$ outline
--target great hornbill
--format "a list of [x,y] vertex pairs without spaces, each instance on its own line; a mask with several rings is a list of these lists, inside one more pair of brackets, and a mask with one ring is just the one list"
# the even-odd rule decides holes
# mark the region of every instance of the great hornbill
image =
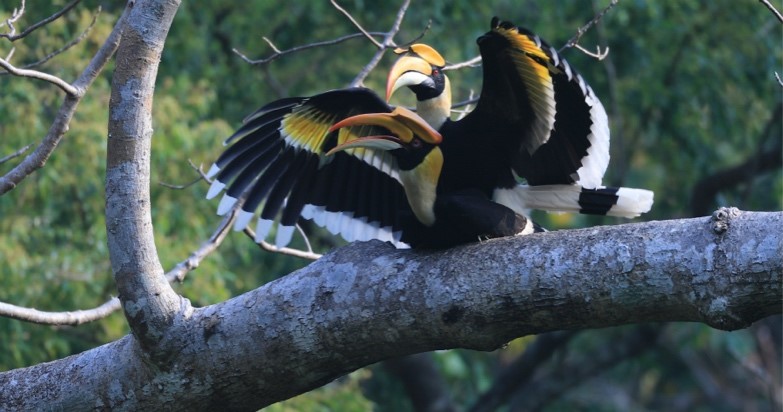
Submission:
[[[447,119],[450,102],[448,80],[440,71],[445,61],[430,47],[415,44],[392,70],[387,96],[402,85],[410,87],[420,99],[418,106],[423,118],[403,108],[390,106],[367,88],[335,90],[310,97],[285,98],[267,105],[248,117],[226,144],[234,142],[218,159],[207,174],[215,179],[206,197],[212,198],[228,187],[217,211],[225,215],[239,200],[243,201],[234,229],[242,229],[253,219],[256,210],[264,202],[256,227],[256,240],[265,239],[276,220],[279,224],[275,243],[282,247],[290,241],[297,219],[301,216],[350,241],[377,238],[402,246],[442,247],[486,238],[533,232],[540,229],[524,216],[525,208],[634,216],[649,210],[653,193],[644,190],[600,188],[600,181],[608,161],[608,128],[604,111],[591,89],[554,51],[529,32],[493,18],[492,29],[478,40],[484,63],[484,88],[475,110],[458,122]],[[531,186],[518,186],[517,177],[525,178]],[[431,66],[428,73],[421,61]]]
[[513,170],[514,175],[525,179],[527,184],[517,184],[516,180],[498,179],[491,195],[492,199],[521,213],[526,209],[539,209],[557,212],[570,212],[627,217],[635,217],[651,209],[653,194],[650,190],[604,187],[601,181],[609,163],[609,127],[605,110],[590,86],[553,48],[530,31],[493,18],[490,31],[477,38],[483,65],[483,87],[475,109],[463,119],[455,122],[448,118],[452,104],[449,80],[444,71],[445,59],[429,45],[417,44],[395,51],[403,55],[390,70],[386,90],[386,101],[399,89],[407,86],[416,96],[417,113],[432,126],[442,132],[446,141],[465,139],[464,146],[489,146],[508,149],[511,159],[502,165]]

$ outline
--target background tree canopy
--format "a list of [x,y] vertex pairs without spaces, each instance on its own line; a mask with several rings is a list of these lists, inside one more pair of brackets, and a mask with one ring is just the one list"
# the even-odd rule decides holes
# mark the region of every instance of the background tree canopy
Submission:
[[[783,197],[781,166],[781,88],[773,74],[781,71],[781,24],[756,1],[645,2],[624,0],[579,42],[587,48],[610,47],[608,57],[600,62],[572,48],[562,53],[602,98],[612,124],[612,156],[607,183],[655,190],[656,203],[645,219],[666,219],[707,214],[721,204],[748,210],[780,210]],[[519,389],[510,404],[521,408],[584,409],[775,410],[781,408],[780,317],[734,333],[720,332],[698,324],[646,325],[522,338],[493,353],[445,350],[412,365],[383,364],[360,370],[324,388],[274,406],[269,410],[365,409],[396,410],[412,407],[406,392],[406,369],[434,366],[455,405],[472,405],[501,379],[494,378],[523,355],[549,342],[552,349],[530,367],[537,378]],[[357,29],[328,2],[257,2],[182,4],[165,47],[156,89],[152,170],[154,183],[185,184],[199,177],[187,162],[208,165],[220,153],[222,140],[254,109],[279,97],[311,94],[347,85],[374,54],[374,47],[364,38],[284,56],[266,65],[250,66],[231,51],[234,47],[254,59],[272,54],[262,35],[283,49],[354,33]],[[115,293],[107,251],[104,217],[104,181],[110,69],[93,86],[76,114],[66,138],[46,166],[0,200],[0,301],[47,310],[68,310],[98,306]],[[607,2],[466,1],[413,2],[397,41],[413,40],[432,22],[422,41],[434,46],[452,63],[478,55],[475,38],[486,31],[494,14],[529,28],[558,49]],[[305,265],[308,261],[261,251],[242,234],[235,233],[177,288],[197,306],[220,302]],[[77,327],[48,327],[0,318],[0,371],[68,356],[128,334],[125,319],[117,312],[107,319]],[[74,78],[99,47],[122,9],[118,5],[84,0],[75,10],[20,42],[0,42],[2,56],[15,47],[16,66],[38,61],[84,31],[99,5],[104,8],[94,29],[83,42],[44,64],[45,70],[66,79]],[[180,191],[154,184],[152,198],[156,242],[164,267],[170,268],[206,239],[220,220],[213,214],[217,203],[203,200],[207,186],[201,182]],[[44,137],[62,97],[50,84],[0,75],[0,158]],[[370,31],[388,31],[399,5],[395,2],[345,1],[343,5]],[[534,217],[551,230],[617,223],[614,219],[542,214]],[[457,102],[481,90],[480,68],[449,72]],[[67,2],[54,1],[46,5],[30,4],[21,25],[28,25],[52,14]],[[364,85],[381,92],[393,55],[386,56]],[[310,227],[315,250],[325,250],[341,241]],[[5,20],[17,5],[7,1],[0,6],[0,18]],[[8,171],[16,161],[0,164],[0,175]],[[412,105],[401,92],[396,103]]]

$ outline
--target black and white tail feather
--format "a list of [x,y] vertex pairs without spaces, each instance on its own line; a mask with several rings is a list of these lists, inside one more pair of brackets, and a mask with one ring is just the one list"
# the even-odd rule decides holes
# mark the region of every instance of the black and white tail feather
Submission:
[[518,213],[524,215],[529,215],[529,210],[533,209],[556,213],[574,213],[611,216],[627,218],[633,218],[649,211],[652,207],[654,195],[652,191],[642,189],[619,187],[608,187],[586,188],[576,185],[548,185],[532,186],[522,184],[510,189],[496,189],[493,195],[493,200],[508,207]]

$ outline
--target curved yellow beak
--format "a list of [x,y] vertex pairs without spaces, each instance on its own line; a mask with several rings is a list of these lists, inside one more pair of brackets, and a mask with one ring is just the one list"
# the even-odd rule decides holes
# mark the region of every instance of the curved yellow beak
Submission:
[[425,60],[419,57],[411,55],[406,55],[399,58],[392,67],[387,78],[386,95],[386,99],[388,102],[395,91],[405,86],[416,85],[428,80],[432,72],[432,65]]
[[442,135],[415,113],[403,107],[397,107],[390,113],[368,113],[349,117],[333,125],[329,130],[331,132],[342,128],[354,126],[380,126],[390,131],[392,135],[358,136],[351,136],[342,143],[330,150],[327,155],[352,148],[363,147],[368,147],[386,150],[391,150],[402,147],[411,142],[415,136],[425,142],[435,145],[442,143]]

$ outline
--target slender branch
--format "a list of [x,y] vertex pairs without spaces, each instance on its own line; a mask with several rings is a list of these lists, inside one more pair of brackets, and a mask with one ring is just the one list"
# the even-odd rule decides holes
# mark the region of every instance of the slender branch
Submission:
[[[284,50],[278,49],[268,38],[264,37],[265,42],[273,49],[274,53],[266,58],[258,59],[251,59],[234,47],[232,51],[246,62],[253,65],[262,65],[268,63],[288,54],[294,53],[313,48],[338,44],[353,39],[363,37],[364,33],[354,33],[348,35],[325,41],[311,43]],[[387,33],[372,32],[371,35],[378,36],[382,36]]]
[[15,76],[32,78],[45,81],[55,85],[71,96],[77,96],[79,90],[59,77],[46,73],[34,70],[17,68],[4,59],[0,58],[0,67],[2,67],[10,74]]
[[170,189],[177,190],[182,190],[192,186],[197,183],[201,182],[203,177],[199,177],[190,182],[185,184],[179,185],[172,184],[161,181],[158,182],[159,185]]
[[[46,25],[56,20],[69,11],[78,4],[82,0],[74,0],[69,3],[62,9],[56,13],[34,24],[23,31],[19,35],[9,34],[4,34],[0,33],[0,38],[5,38],[13,42],[17,40],[25,37],[37,29]],[[10,23],[8,27],[12,27]],[[24,5],[24,2],[21,3]]]
[[21,0],[20,7],[14,9],[11,16],[4,23],[0,23],[0,28],[7,25],[9,28],[9,33],[6,35],[15,35],[16,29],[14,25],[22,16],[25,12],[26,0]]
[[574,47],[581,51],[585,54],[594,58],[600,61],[605,59],[609,53],[609,46],[602,52],[600,46],[596,46],[596,52],[592,52],[586,49],[577,43]]
[[226,215],[208,240],[205,242],[185,260],[179,263],[166,274],[166,278],[171,282],[176,281],[181,283],[187,274],[197,268],[201,262],[210,254],[216,250],[222,243],[227,235],[230,231],[229,229],[234,221],[235,213],[231,213]]
[[568,48],[574,47],[577,45],[581,38],[590,28],[601,20],[607,12],[611,10],[620,0],[612,0],[609,5],[605,7],[602,11],[597,14],[587,23],[581,27],[577,29],[577,33],[558,51],[562,52]]
[[380,50],[384,50],[385,45],[380,43],[373,38],[372,35],[361,26],[350,13],[340,6],[335,0],[331,0],[331,4],[339,11],[345,15],[358,30]]
[[776,72],[774,72],[774,75],[777,80],[778,84],[782,87],[783,87],[783,80],[782,80],[780,75]]
[[455,103],[450,108],[455,109],[473,104],[478,102],[479,98],[480,97],[472,97],[465,100]]
[[[120,300],[116,297],[112,297],[108,301],[97,307],[92,309],[61,312],[53,312],[41,311],[31,308],[18,306],[0,301],[0,317],[4,317],[38,324],[57,325],[69,325],[74,326],[102,319],[121,308]],[[180,262],[164,275],[169,282],[183,282],[186,275],[197,268],[204,259],[221,245],[225,238],[234,219],[235,213],[227,214],[207,241],[202,244],[199,248],[192,252],[188,258]]]
[[[323,256],[323,255],[311,251],[304,251],[297,249],[285,247],[279,248],[263,240],[257,243],[262,249],[270,252],[282,254],[310,260],[317,260]],[[255,241],[255,231],[249,227],[245,227],[243,231],[246,235]]]
[[52,312],[42,311],[31,308],[18,306],[3,302],[0,302],[0,316],[38,324],[55,325],[70,325],[74,326],[105,318],[120,308],[120,300],[116,297],[112,297],[110,300],[95,308],[87,310],[81,310],[62,312]]
[[482,59],[480,55],[468,60],[461,62],[453,64],[446,65],[443,69],[444,71],[460,69],[466,67],[477,67],[481,64]]
[[19,183],[36,170],[44,166],[46,162],[58,145],[67,131],[71,120],[80,102],[86,91],[94,81],[117,49],[124,29],[127,9],[115,24],[114,28],[104,43],[81,74],[72,85],[76,89],[76,93],[67,95],[56,116],[47,134],[39,146],[18,165],[4,176],[0,176],[0,196],[15,188]]
[[[53,58],[65,52],[85,39],[96,23],[97,19],[103,9],[99,6],[95,13],[89,26],[78,36],[62,47],[47,55],[37,61],[20,67],[20,69],[28,69],[42,65]],[[0,76],[10,74],[7,72],[0,72]],[[9,56],[6,60],[10,60]]]
[[410,3],[410,0],[405,0],[399,9],[396,15],[395,20],[390,30],[385,36],[382,44],[383,46],[378,50],[370,61],[359,73],[350,84],[351,87],[355,87],[359,86],[380,61],[387,48],[393,46],[393,38],[398,32]]
[[767,7],[774,15],[778,20],[779,22],[783,23],[783,15],[767,0],[758,0]]
[[33,144],[29,144],[11,154],[0,158],[0,165],[19,156],[20,156],[29,149],[32,145]]

